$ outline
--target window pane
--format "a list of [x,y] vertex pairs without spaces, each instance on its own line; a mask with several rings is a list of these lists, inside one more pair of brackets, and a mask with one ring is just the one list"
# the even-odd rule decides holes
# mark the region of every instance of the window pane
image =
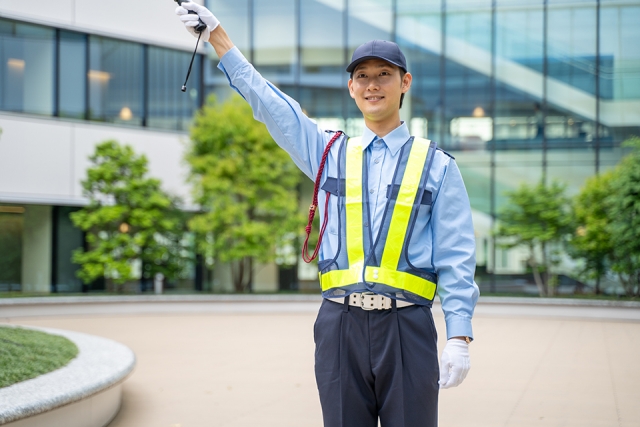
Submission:
[[0,206],[0,291],[21,291],[22,246],[22,239],[24,223],[24,208],[13,206]]
[[144,83],[143,68],[143,47],[139,44],[121,41],[95,36],[90,36],[90,65],[88,74],[90,101],[90,119],[94,120],[126,124],[141,125],[143,116],[143,87]]
[[[345,64],[343,44],[343,20],[344,0],[330,0],[326,1],[301,1],[301,20],[300,25],[302,53],[301,62],[303,75],[308,73],[312,75],[333,73],[344,78],[346,65]],[[312,79],[316,76],[308,76]]]
[[548,64],[547,97],[548,107],[545,130],[550,148],[575,147],[582,147],[593,143],[595,135],[596,103],[596,31],[596,9],[595,2],[584,2],[574,5],[570,4],[548,8]]
[[[425,4],[422,0],[399,0],[397,4],[397,35],[396,39],[407,59],[409,71],[413,76],[413,82],[410,90],[405,97],[403,109],[411,109],[410,115],[414,125],[410,129],[413,135],[427,137],[434,140],[440,141],[441,129],[440,122],[441,118],[440,87],[441,41],[442,17],[440,1]],[[420,132],[417,127],[421,128]]]
[[55,230],[54,250],[55,256],[53,285],[57,292],[82,292],[82,281],[75,275],[79,269],[79,265],[72,263],[72,257],[73,251],[83,247],[84,243],[83,231],[75,227],[70,217],[71,213],[79,210],[79,208],[71,207],[59,207],[57,206],[53,208],[53,226]]
[[349,0],[348,7],[349,16],[348,21],[349,61],[354,50],[360,45],[374,39],[387,40],[391,40],[392,36],[393,21],[392,0]]
[[62,117],[81,118],[85,118],[86,72],[86,49],[87,37],[83,34],[65,31],[61,31],[59,43],[59,71],[58,75],[59,81],[59,115]]
[[200,67],[202,56],[196,54],[186,93],[181,92],[180,88],[185,78],[191,56],[189,53],[155,47],[149,47],[148,54],[149,59],[148,78],[149,92],[147,125],[151,127],[180,130],[187,130],[195,111],[200,105],[199,83],[201,79]]
[[35,25],[14,22],[9,20],[0,19],[0,108],[4,110],[37,114],[49,115],[53,114],[54,82],[54,56],[55,30]]
[[[510,8],[498,9],[496,13],[496,94],[494,134],[496,148],[500,150],[541,148],[545,129],[543,106],[544,77],[543,73],[544,27],[544,18],[542,5],[525,8]],[[541,161],[541,151],[524,152],[533,160]]]
[[[601,90],[600,105],[600,111],[601,123],[608,128],[603,129],[603,137],[618,143],[632,135],[640,135],[640,127],[636,118],[640,107],[640,50],[637,45],[640,38],[640,8],[635,1],[635,6],[624,5],[631,2],[620,2],[614,3],[604,2],[601,9],[600,48],[600,86]],[[636,114],[629,114],[632,110]]]
[[296,57],[296,41],[295,0],[280,0],[276,2],[269,0],[254,0],[254,11],[253,18],[255,26],[254,45],[254,64],[259,71],[263,73],[292,76]]
[[492,139],[490,82],[491,68],[491,1],[468,1],[457,0],[447,5],[445,51],[445,96],[442,102],[445,119],[443,137],[440,141],[442,147],[451,150],[484,149],[486,141]]
[[248,57],[250,46],[250,22],[249,0],[206,0],[207,7],[214,12],[215,16],[223,23],[225,29],[228,33],[234,44],[239,49]]
[[[342,112],[342,98],[347,89],[341,88],[334,89],[305,87],[300,89],[300,95],[298,101],[308,116],[317,120],[322,119],[319,123],[324,129],[333,130],[343,129]],[[285,92],[291,93],[296,89],[286,86],[282,88]]]

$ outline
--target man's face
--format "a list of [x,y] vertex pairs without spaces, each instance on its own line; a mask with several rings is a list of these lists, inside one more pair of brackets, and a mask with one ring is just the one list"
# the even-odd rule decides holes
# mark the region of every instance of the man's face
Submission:
[[400,68],[381,59],[370,59],[362,62],[354,69],[353,76],[348,83],[350,94],[365,118],[370,121],[378,122],[399,115],[400,98],[402,94],[407,92],[411,84],[411,76],[408,72],[403,76]]

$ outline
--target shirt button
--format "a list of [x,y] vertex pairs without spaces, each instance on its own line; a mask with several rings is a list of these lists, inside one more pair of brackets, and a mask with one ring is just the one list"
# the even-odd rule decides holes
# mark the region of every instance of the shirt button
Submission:
[[378,164],[380,161],[379,157],[378,159],[377,157],[374,161],[375,164]]
[[373,191],[375,190],[371,189],[369,190],[370,194],[373,194],[375,192]]
[[368,222],[365,222],[364,225],[364,227],[368,227],[369,226]]

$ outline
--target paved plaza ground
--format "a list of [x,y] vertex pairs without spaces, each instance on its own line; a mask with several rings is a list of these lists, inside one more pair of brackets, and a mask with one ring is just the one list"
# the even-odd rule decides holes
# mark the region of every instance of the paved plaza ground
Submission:
[[[34,312],[0,308],[0,322],[74,330],[113,339],[130,347],[137,355],[137,370],[125,381],[122,408],[109,427],[318,427],[322,425],[320,408],[313,372],[314,345],[312,330],[319,302],[225,303],[177,303],[161,305],[119,304],[49,308],[44,307]],[[480,303],[474,320],[475,342],[470,346],[472,368],[465,382],[458,388],[440,391],[440,427],[527,427],[531,426],[584,427],[640,427],[640,309],[583,307],[498,305]],[[434,312],[441,350],[444,344],[444,322],[440,307],[436,305]]]

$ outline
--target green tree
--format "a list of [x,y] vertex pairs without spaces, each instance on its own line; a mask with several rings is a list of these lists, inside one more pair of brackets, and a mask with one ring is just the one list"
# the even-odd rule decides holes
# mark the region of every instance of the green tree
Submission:
[[142,266],[142,277],[152,277],[156,273],[162,273],[168,278],[174,278],[183,270],[186,260],[183,241],[186,228],[186,220],[177,207],[179,200],[168,195],[161,189],[160,180],[147,177],[148,169],[146,156],[136,155],[130,146],[123,146],[111,140],[98,145],[95,152],[90,158],[92,165],[87,172],[87,179],[82,182],[84,196],[89,199],[89,205],[72,214],[71,218],[75,225],[87,233],[88,250],[78,249],[73,253],[73,261],[81,266],[77,274],[82,281],[88,284],[103,276],[120,291],[124,283],[137,278],[133,267],[136,262]]
[[611,171],[588,179],[578,195],[573,199],[574,231],[569,241],[569,252],[572,257],[584,260],[584,265],[580,273],[583,278],[596,280],[595,290],[596,295],[601,293],[600,284],[601,279],[608,270],[614,256],[614,244],[609,228],[610,209],[606,199],[612,192],[612,181],[615,174]]
[[505,193],[508,198],[507,204],[500,210],[498,215],[499,223],[496,235],[500,240],[500,246],[507,248],[523,246],[528,249],[528,257],[527,262],[532,271],[540,296],[553,295],[553,289],[550,284],[553,255],[552,249],[560,245],[569,233],[571,221],[568,212],[569,201],[565,195],[565,187],[559,183],[554,181],[549,187],[542,182],[534,186],[523,184],[516,190]]
[[609,209],[609,221],[608,230],[611,234],[611,238],[615,243],[613,252],[615,257],[612,268],[618,274],[628,297],[640,296],[640,138],[634,137],[624,142],[623,146],[631,148],[631,153],[624,157],[615,169],[613,178],[611,182],[611,192],[606,201]]
[[190,179],[194,187],[194,200],[201,206],[202,212],[194,216],[189,223],[191,230],[197,233],[199,252],[212,255],[219,261],[231,263],[233,284],[236,292],[251,291],[255,261],[268,262],[275,259],[277,246],[281,245],[303,226],[298,212],[297,187],[301,175],[287,154],[275,144],[263,124],[254,120],[250,106],[237,95],[222,103],[217,103],[214,97],[209,98],[206,105],[197,113],[191,133],[191,141],[186,158],[191,168]]

